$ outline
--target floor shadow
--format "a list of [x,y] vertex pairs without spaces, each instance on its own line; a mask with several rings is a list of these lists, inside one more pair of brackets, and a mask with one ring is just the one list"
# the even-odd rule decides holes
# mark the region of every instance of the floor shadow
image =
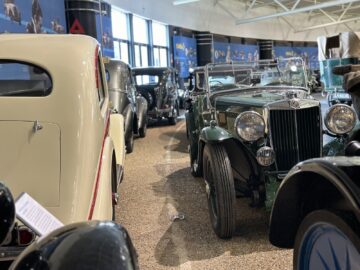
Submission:
[[164,178],[151,186],[157,196],[166,197],[166,206],[162,209],[159,222],[164,222],[165,219],[169,220],[169,205],[171,205],[175,212],[185,214],[185,220],[177,220],[173,222],[157,244],[155,250],[155,257],[159,264],[166,266],[178,266],[188,261],[194,261],[203,260],[216,257],[228,252],[234,256],[277,249],[268,242],[268,230],[267,225],[268,215],[264,209],[256,209],[248,207],[249,201],[246,199],[237,199],[237,235],[230,240],[223,240],[218,238],[212,230],[209,218],[205,187],[202,179],[192,177],[188,167],[175,171],[169,175],[165,175],[176,165],[168,164],[161,164],[156,167],[158,173]]

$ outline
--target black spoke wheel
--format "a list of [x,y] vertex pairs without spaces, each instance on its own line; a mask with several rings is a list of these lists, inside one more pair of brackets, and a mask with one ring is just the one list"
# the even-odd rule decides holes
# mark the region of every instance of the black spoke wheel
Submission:
[[232,237],[235,231],[235,194],[234,181],[230,161],[225,149],[222,145],[206,145],[204,149],[203,158],[203,172],[206,186],[211,224],[217,236],[224,239]]
[[307,215],[301,223],[297,232],[294,246],[293,267],[297,270],[309,270],[326,269],[330,270],[347,269],[357,269],[360,264],[360,250],[359,225],[354,216],[350,213],[342,211],[333,212],[326,210],[316,210]]

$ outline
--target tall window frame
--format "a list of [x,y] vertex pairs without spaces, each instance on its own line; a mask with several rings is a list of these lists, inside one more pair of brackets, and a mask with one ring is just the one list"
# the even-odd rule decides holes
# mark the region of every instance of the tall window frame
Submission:
[[169,54],[168,26],[165,24],[156,21],[152,21],[151,29],[152,33],[152,42],[153,46],[152,50],[153,58],[153,64],[154,66],[158,66],[165,67],[169,65],[169,58],[168,54]]
[[132,16],[133,44],[133,48],[134,56],[133,67],[145,67],[151,65],[150,56],[150,46],[151,48],[150,41],[150,36],[151,32],[149,30],[149,21],[142,17],[135,15]]
[[113,37],[115,59],[119,59],[131,65],[131,35],[129,18],[129,14],[120,9],[116,7],[112,6],[112,12],[111,10]]

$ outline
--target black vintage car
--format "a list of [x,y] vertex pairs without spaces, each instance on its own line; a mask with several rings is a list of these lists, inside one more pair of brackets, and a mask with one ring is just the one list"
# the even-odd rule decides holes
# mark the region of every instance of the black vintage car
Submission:
[[19,226],[15,219],[16,215],[16,211],[15,202],[11,192],[4,184],[0,182],[0,269],[20,270],[25,269],[41,270],[46,269],[56,269],[60,270],[75,269],[104,270],[108,269],[129,270],[138,270],[138,257],[127,230],[119,224],[109,221],[96,221],[82,222],[71,224],[61,227],[50,233],[41,237],[34,241],[36,235],[34,231],[24,225]]
[[[293,265],[294,269],[302,270],[333,269],[359,269],[360,265],[360,184],[359,180],[360,168],[360,133],[358,128],[349,139],[349,143],[345,147],[344,156],[311,159],[298,164],[293,168],[282,182],[276,195],[271,215],[269,237],[272,244],[278,247],[287,248],[294,248]],[[351,71],[345,74],[344,89],[351,93],[354,100],[354,105],[359,118],[360,104],[356,101],[360,99],[360,72],[352,72],[352,68],[347,69],[343,67],[338,69],[338,76],[345,71]],[[344,120],[346,115],[342,114],[337,120],[341,124]],[[356,67],[360,70],[360,66]]]
[[131,153],[133,151],[134,141],[134,134],[137,134],[141,137],[145,137],[147,128],[147,115],[148,105],[146,99],[139,94],[136,90],[131,70],[129,65],[119,60],[107,59],[103,62],[105,62],[110,99],[113,108],[124,116],[125,126],[125,144],[127,153]]
[[148,103],[148,117],[155,119],[167,118],[170,124],[175,126],[177,118],[179,114],[179,109],[178,90],[176,80],[176,73],[175,69],[168,67],[149,67],[145,68],[134,68],[133,73],[135,76],[137,90],[145,97]]

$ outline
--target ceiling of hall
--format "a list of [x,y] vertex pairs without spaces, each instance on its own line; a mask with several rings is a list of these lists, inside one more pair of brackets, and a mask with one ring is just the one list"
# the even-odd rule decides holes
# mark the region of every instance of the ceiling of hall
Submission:
[[326,27],[343,25],[350,31],[360,31],[360,24],[357,22],[360,21],[360,0],[333,0],[329,1],[309,0],[171,0],[174,5],[189,5],[195,2],[207,6],[211,5],[215,8],[218,8],[233,18],[235,24],[240,25],[263,21],[277,19],[282,20],[291,27],[294,33],[310,31],[316,29],[326,29]]

